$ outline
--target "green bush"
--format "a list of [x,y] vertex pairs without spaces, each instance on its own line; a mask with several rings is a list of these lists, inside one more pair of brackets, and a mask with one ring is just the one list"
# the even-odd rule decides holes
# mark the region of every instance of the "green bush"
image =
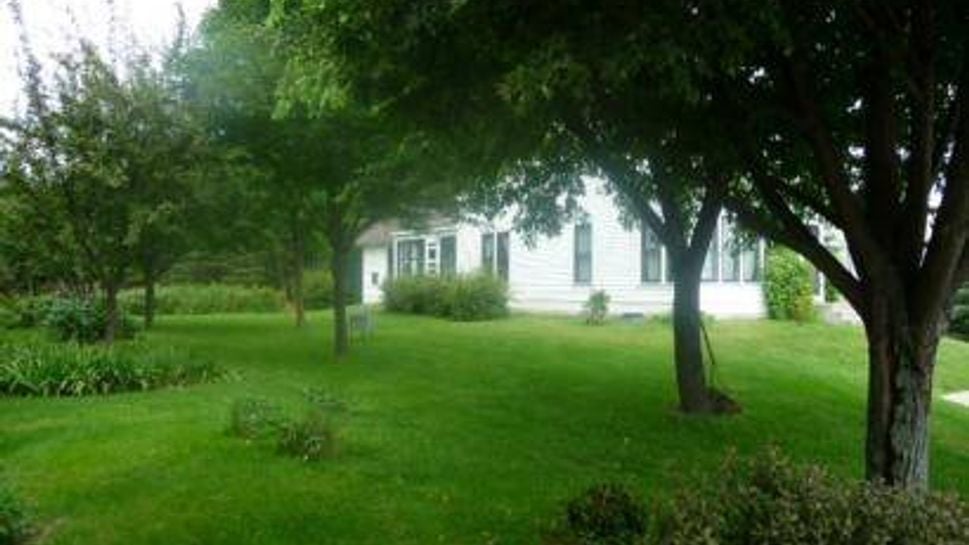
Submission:
[[954,303],[950,318],[949,329],[950,333],[961,338],[969,338],[969,286],[965,286],[956,292]]
[[306,394],[308,408],[303,418],[298,420],[287,418],[277,405],[259,399],[249,398],[236,401],[231,408],[228,434],[248,440],[262,440],[274,442],[278,453],[309,461],[316,461],[336,455],[338,439],[337,430],[337,418],[346,411],[345,403],[325,392],[317,390],[308,390]]
[[386,310],[393,312],[433,315],[458,321],[470,321],[495,319],[508,314],[508,295],[507,284],[500,279],[491,275],[476,274],[472,275],[448,277],[426,276],[403,277],[384,284],[383,289],[383,303]]
[[813,270],[807,262],[791,250],[781,247],[772,247],[768,253],[764,289],[769,318],[780,320],[809,321],[815,318],[815,311],[813,299]]
[[592,486],[567,504],[564,519],[557,524],[553,530],[546,535],[544,541],[549,544],[562,545],[636,545],[646,543],[648,527],[648,519],[646,507],[628,490],[622,485],[611,483]]
[[6,317],[4,325],[8,328],[28,328],[42,325],[47,314],[49,306],[53,303],[54,297],[47,295],[39,295],[35,296],[9,297],[0,298],[0,308]]
[[667,545],[690,545],[701,543],[724,545],[884,545],[892,544],[921,545],[960,544],[969,543],[969,507],[953,496],[891,488],[878,484],[841,481],[818,467],[803,467],[792,464],[773,450],[751,462],[742,463],[732,460],[727,463],[714,484],[686,488],[662,511],[658,528],[658,542]]
[[0,480],[0,545],[20,545],[26,543],[31,534],[31,529],[29,518],[23,505],[4,481]]
[[[156,314],[167,315],[181,314],[198,315],[222,313],[257,312],[276,312],[285,309],[284,296],[277,290],[265,287],[248,287],[223,284],[211,284],[207,285],[181,285],[159,286],[156,291]],[[144,301],[143,290],[125,290],[121,295],[122,306],[129,312],[140,315],[144,313]]]
[[283,425],[285,419],[279,407],[265,400],[254,398],[247,398],[234,401],[230,413],[229,434],[238,437],[249,440],[255,440],[274,436]]
[[179,386],[214,380],[223,374],[210,361],[196,362],[182,351],[171,347],[155,347],[140,343],[127,343],[112,346],[42,343],[0,345],[0,353],[5,354],[0,364],[0,395],[21,396],[78,396],[108,394],[127,391],[142,391],[167,386]]
[[[58,297],[50,300],[46,307],[46,312],[43,322],[57,340],[64,342],[71,341],[82,343],[93,343],[104,339],[107,327],[108,320],[106,304],[100,299],[73,297]],[[132,338],[135,333],[135,327],[120,308],[119,325],[115,338]]]
[[327,271],[323,270],[314,270],[305,272],[303,279],[304,305],[307,310],[316,310],[330,308],[332,305],[332,297],[333,283],[331,274]]
[[280,453],[299,458],[305,461],[316,461],[336,455],[337,437],[334,422],[326,412],[317,408],[313,408],[308,411],[302,420],[285,422],[281,427],[277,443],[277,448]]
[[603,290],[599,290],[592,293],[584,304],[584,308],[586,316],[586,322],[595,325],[600,325],[604,323],[608,315],[609,304],[611,299],[609,295]]

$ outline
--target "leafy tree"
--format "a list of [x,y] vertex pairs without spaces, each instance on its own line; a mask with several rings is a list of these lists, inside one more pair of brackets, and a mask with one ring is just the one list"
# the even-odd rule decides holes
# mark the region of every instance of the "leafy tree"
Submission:
[[[562,96],[591,111],[578,110],[607,151],[638,164],[643,158],[664,163],[693,156],[732,183],[728,204],[744,223],[798,251],[822,271],[863,318],[869,343],[869,389],[866,475],[902,486],[924,486],[928,478],[928,426],[935,355],[953,290],[969,275],[969,76],[966,35],[969,6],[957,1],[817,2],[726,0],[695,2],[610,3],[592,0],[557,2],[478,1],[413,3],[396,0],[331,0],[308,3],[314,16],[300,81],[324,100],[334,93],[325,83],[336,73],[377,103],[408,112],[427,127],[477,131],[482,157],[517,157],[554,132],[544,118],[562,122],[553,129],[576,131],[557,105]],[[644,151],[636,142],[656,142],[653,116],[671,105],[672,119],[657,126],[687,135],[687,153],[668,154],[652,146]],[[852,264],[842,263],[809,227],[819,217],[843,232]],[[514,112],[516,93],[524,92],[547,107]]]
[[288,289],[296,302],[298,324],[302,321],[302,277],[307,249],[321,239],[329,251],[329,264],[333,279],[334,351],[339,358],[348,352],[347,316],[349,260],[358,235],[376,222],[387,219],[413,216],[446,194],[447,183],[426,178],[416,166],[428,153],[419,134],[405,132],[376,112],[359,106],[348,97],[338,103],[315,106],[296,93],[280,102],[279,94],[285,83],[285,67],[293,45],[273,22],[270,1],[256,0],[241,2],[222,2],[209,16],[204,33],[206,38],[197,60],[198,90],[212,113],[216,131],[226,143],[242,150],[255,171],[251,194],[260,206],[260,219],[265,219],[269,238],[286,250],[290,282]]
[[[582,190],[578,172],[603,174],[629,219],[655,234],[667,248],[675,284],[674,319],[676,375],[681,409],[694,413],[716,412],[723,397],[707,385],[701,346],[699,290],[702,267],[722,209],[730,179],[736,172],[722,156],[730,153],[706,110],[715,108],[707,103],[694,111],[652,81],[668,77],[663,67],[643,66],[652,54],[649,50],[631,52],[611,44],[614,26],[595,26],[570,15],[573,5],[525,6],[515,3],[467,4],[454,8],[438,3],[408,6],[400,2],[373,2],[365,9],[340,1],[317,5],[312,22],[304,26],[293,77],[324,101],[340,94],[336,81],[453,145],[450,150],[459,158],[456,175],[482,179],[475,204],[491,213],[513,204],[518,213],[518,225],[522,230],[555,232],[574,209],[574,200],[560,207],[558,195],[573,197]],[[624,10],[591,6],[590,19],[619,23]],[[520,21],[534,21],[537,29],[554,20],[558,25],[546,35],[512,31]],[[602,63],[602,54],[616,55],[615,64]],[[315,79],[312,74],[328,74],[330,78]]]
[[[131,49],[117,65],[107,61],[93,44],[80,39],[77,51],[58,56],[54,80],[47,86],[40,79],[40,65],[24,32],[26,110],[15,118],[4,120],[4,175],[11,198],[20,208],[15,230],[52,252],[50,277],[88,291],[87,286],[97,285],[104,295],[107,313],[105,342],[113,342],[119,325],[118,293],[133,268],[140,265],[150,286],[182,245],[179,224],[191,195],[191,185],[197,181],[199,150],[204,148],[204,138],[183,110],[149,53]],[[19,6],[14,2],[13,11],[19,22]]]

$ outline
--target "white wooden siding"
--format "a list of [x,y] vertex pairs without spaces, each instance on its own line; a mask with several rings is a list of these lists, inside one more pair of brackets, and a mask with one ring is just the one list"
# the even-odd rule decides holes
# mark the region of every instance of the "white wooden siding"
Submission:
[[[559,236],[538,238],[529,247],[519,234],[512,232],[510,238],[509,279],[512,308],[531,311],[578,313],[593,290],[605,290],[611,297],[611,312],[655,314],[670,312],[674,288],[670,282],[641,283],[640,232],[638,228],[627,229],[620,220],[620,213],[611,196],[604,191],[604,183],[590,178],[586,185],[586,196],[579,200],[592,226],[592,282],[583,286],[574,283],[574,223],[565,224]],[[729,281],[703,282],[701,286],[701,307],[704,312],[721,317],[758,317],[766,314],[760,282]],[[466,222],[446,231],[456,235],[457,270],[462,273],[473,272],[481,268],[481,234],[508,229],[508,219],[502,218],[492,224]],[[380,291],[369,286],[369,271],[379,270],[383,279],[386,275],[386,247],[371,247],[364,250],[364,300],[369,303],[379,302]],[[415,236],[438,237],[443,230],[426,233],[401,232],[394,235],[401,238]]]

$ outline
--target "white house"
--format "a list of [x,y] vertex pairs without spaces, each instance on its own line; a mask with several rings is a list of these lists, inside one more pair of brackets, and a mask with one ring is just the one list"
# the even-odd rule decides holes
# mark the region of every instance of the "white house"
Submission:
[[[651,231],[624,226],[618,208],[600,180],[587,179],[585,195],[579,200],[585,219],[565,225],[560,234],[553,237],[537,237],[530,246],[502,220],[491,223],[470,221],[452,222],[436,221],[417,231],[383,224],[365,233],[358,242],[362,251],[362,298],[365,303],[378,303],[382,297],[381,286],[386,279],[405,275],[467,273],[487,269],[508,281],[512,307],[519,310],[576,313],[594,290],[605,290],[611,297],[610,310],[615,313],[655,314],[670,312],[674,288],[668,273],[666,252]],[[720,221],[705,264],[701,289],[701,307],[704,312],[719,317],[758,317],[766,314],[760,282],[764,260],[764,242],[759,240],[744,247],[735,241],[735,230],[724,215]]]

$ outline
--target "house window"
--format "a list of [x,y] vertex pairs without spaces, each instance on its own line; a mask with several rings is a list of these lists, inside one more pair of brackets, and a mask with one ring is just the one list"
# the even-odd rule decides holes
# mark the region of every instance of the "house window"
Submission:
[[761,273],[762,269],[760,247],[759,241],[753,241],[746,245],[742,251],[741,256],[743,271],[743,278],[745,282],[756,282],[761,280]]
[[701,279],[704,281],[717,281],[719,278],[719,258],[720,250],[719,241],[720,227],[719,221],[714,231],[704,262]]
[[494,271],[495,263],[495,233],[488,233],[481,236],[481,268],[483,272],[491,273]]
[[509,277],[509,263],[510,239],[509,232],[505,231],[497,234],[496,244],[497,270],[498,277],[503,280],[507,281]]
[[397,249],[397,269],[399,277],[422,275],[424,272],[424,241],[421,239],[399,241]]
[[740,280],[740,270],[741,262],[740,241],[736,236],[734,227],[724,222],[722,233],[722,280],[730,282],[735,282]]
[[456,237],[452,235],[441,237],[440,242],[440,272],[442,276],[452,276],[456,274]]
[[592,228],[591,224],[585,223],[575,225],[574,234],[574,282],[577,284],[589,284],[592,280]]
[[379,273],[377,272],[372,272],[371,275],[371,285],[374,286],[378,286],[379,284]]
[[649,226],[643,223],[641,230],[641,282],[646,283],[657,282],[661,281],[662,263],[662,247],[658,238]]

